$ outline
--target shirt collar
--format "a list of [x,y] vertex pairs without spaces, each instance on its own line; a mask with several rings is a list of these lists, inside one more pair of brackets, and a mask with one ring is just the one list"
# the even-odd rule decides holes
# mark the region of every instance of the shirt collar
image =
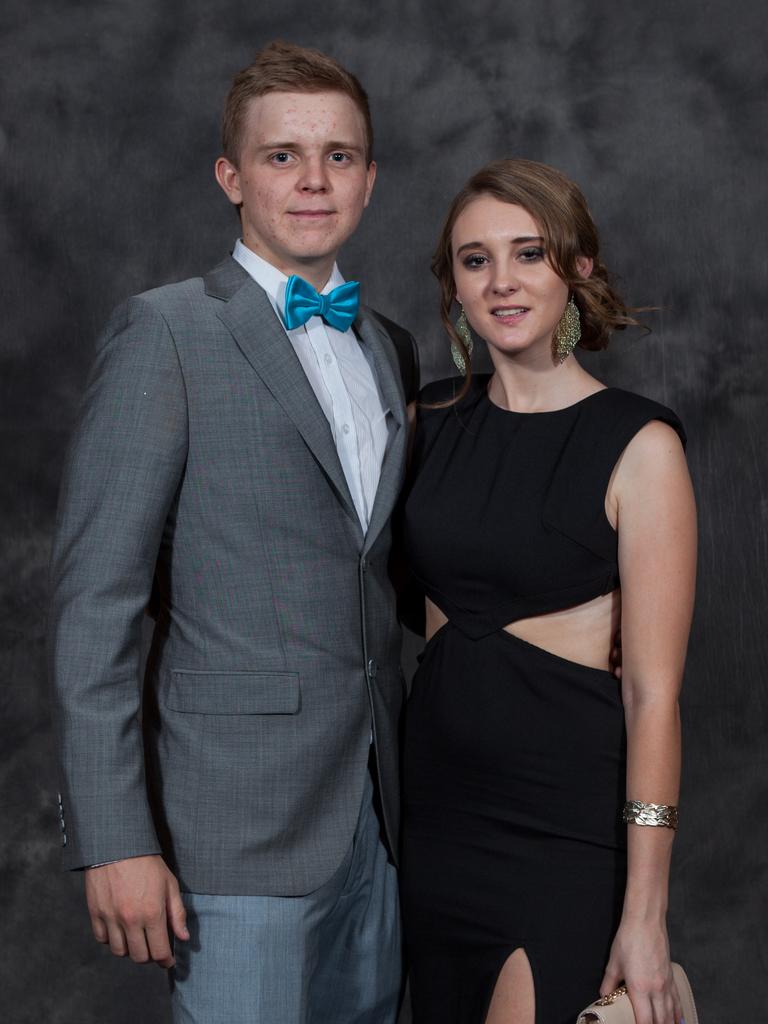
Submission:
[[[248,248],[239,238],[233,250],[232,256],[246,271],[258,285],[262,287],[277,308],[282,317],[284,310],[284,297],[288,276]],[[330,276],[320,294],[326,294],[339,285],[346,283],[335,262]]]

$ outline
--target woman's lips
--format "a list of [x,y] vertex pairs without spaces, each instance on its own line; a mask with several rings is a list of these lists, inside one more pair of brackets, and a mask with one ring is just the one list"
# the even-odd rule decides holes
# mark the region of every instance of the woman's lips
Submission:
[[529,307],[515,306],[513,307],[497,307],[491,311],[492,317],[502,323],[512,324],[520,322],[529,311]]

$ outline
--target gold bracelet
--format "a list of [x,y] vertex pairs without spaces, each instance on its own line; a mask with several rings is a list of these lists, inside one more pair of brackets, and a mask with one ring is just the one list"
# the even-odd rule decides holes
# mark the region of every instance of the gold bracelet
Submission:
[[626,825],[630,823],[645,826],[666,827],[674,830],[678,829],[678,808],[673,805],[663,805],[633,800],[626,802],[623,809],[623,820]]

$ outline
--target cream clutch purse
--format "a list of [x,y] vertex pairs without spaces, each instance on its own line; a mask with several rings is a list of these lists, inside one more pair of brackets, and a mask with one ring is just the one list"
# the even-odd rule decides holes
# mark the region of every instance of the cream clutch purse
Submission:
[[[585,1009],[578,1017],[576,1024],[635,1024],[635,1016],[625,987],[621,987],[609,995],[598,1000]],[[700,1024],[689,981],[682,967],[676,963],[672,963],[672,973],[682,1007],[684,1024]]]

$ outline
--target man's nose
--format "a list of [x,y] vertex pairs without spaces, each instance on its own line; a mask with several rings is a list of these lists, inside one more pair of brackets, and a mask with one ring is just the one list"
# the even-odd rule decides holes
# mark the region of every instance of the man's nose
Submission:
[[303,190],[313,192],[322,192],[328,189],[329,182],[326,161],[321,157],[307,159],[304,164],[299,182],[299,187]]

